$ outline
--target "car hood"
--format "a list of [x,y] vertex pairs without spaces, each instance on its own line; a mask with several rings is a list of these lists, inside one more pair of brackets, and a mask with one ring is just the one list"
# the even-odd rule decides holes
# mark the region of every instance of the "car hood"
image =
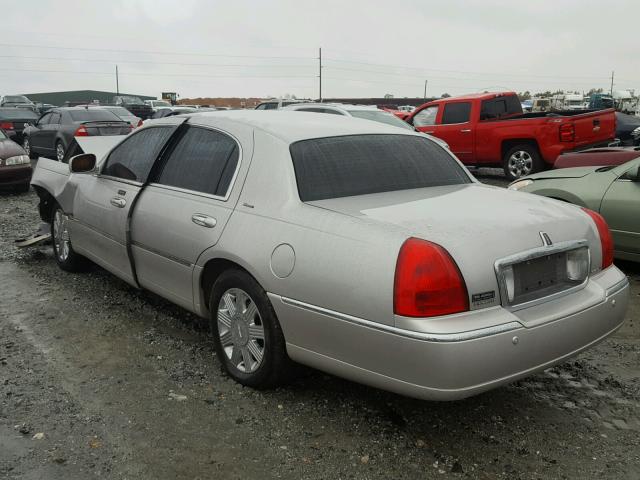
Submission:
[[519,181],[525,179],[532,179],[537,180],[559,178],[580,178],[592,173],[602,166],[590,166],[588,167],[580,167],[564,168],[544,171],[529,175],[518,180]]
[[26,155],[26,153],[20,145],[11,140],[0,140],[0,159],[5,159],[14,156],[22,155]]
[[470,294],[493,290],[498,291],[494,267],[496,261],[505,257],[544,246],[539,232],[546,232],[554,243],[577,240],[588,240],[595,266],[600,262],[599,242],[590,218],[578,207],[540,196],[475,183],[463,185],[436,187],[316,201],[309,204],[382,225],[387,231],[396,230],[405,237],[413,236],[440,244],[448,250],[458,264],[467,284]]

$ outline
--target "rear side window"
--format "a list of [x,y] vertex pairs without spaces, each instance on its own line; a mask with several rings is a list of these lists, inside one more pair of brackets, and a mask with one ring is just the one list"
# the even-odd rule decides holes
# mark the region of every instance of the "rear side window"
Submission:
[[239,150],[235,141],[227,135],[216,131],[195,127],[189,127],[170,153],[158,179],[158,183],[165,185],[186,189],[222,197],[226,196],[239,160]]
[[470,102],[462,102],[458,103],[445,103],[444,108],[441,124],[449,124],[464,123],[468,122],[470,118],[471,104]]
[[173,132],[173,127],[165,126],[167,127],[152,127],[140,130],[129,137],[112,151],[106,161],[102,174],[110,176],[145,183],[154,163],[161,150]]
[[69,115],[74,122],[93,121],[120,121],[120,118],[118,117],[112,112],[105,109],[80,109],[76,110],[68,110]]
[[306,140],[291,144],[290,150],[294,166],[300,199],[304,201],[310,201],[436,186],[471,183],[470,179],[459,165],[444,149],[428,138],[410,135],[355,135]]
[[522,114],[522,106],[516,95],[510,95],[509,96],[499,97],[492,99],[482,101],[481,108],[480,120],[488,120],[495,119],[516,114]]

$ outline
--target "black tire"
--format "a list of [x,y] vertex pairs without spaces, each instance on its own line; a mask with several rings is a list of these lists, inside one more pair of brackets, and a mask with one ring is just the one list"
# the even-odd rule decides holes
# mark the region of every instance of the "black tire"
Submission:
[[544,163],[536,146],[531,144],[524,143],[516,145],[508,150],[503,157],[503,167],[505,175],[510,181],[516,180],[526,175],[536,173],[544,169]]
[[31,147],[30,141],[29,137],[25,136],[23,139],[23,148],[28,155],[31,160],[34,160],[38,158],[38,155],[34,153]]
[[[61,227],[66,228],[65,224],[67,220],[60,206],[56,204],[53,209],[51,217],[51,231],[54,257],[59,267],[63,270],[71,272],[80,272],[86,270],[90,263],[89,260],[75,252],[71,244],[71,240],[68,236],[68,231],[66,235],[68,243],[67,247],[69,251],[65,251],[61,241],[57,241],[57,236]],[[63,224],[59,225],[56,223],[60,214]],[[62,252],[59,248],[63,248]]]
[[[239,269],[231,269],[222,273],[215,283],[211,291],[209,307],[210,312],[210,328],[213,335],[216,353],[225,371],[235,380],[243,385],[258,389],[272,388],[287,382],[292,376],[296,365],[290,360],[286,352],[285,340],[278,320],[274,310],[265,292],[255,279],[245,272]],[[241,350],[245,347],[237,347],[243,340],[241,334],[236,334],[237,343],[228,344],[225,350],[221,339],[218,318],[218,310],[224,295],[241,290],[248,295],[249,304],[254,303],[257,309],[258,316],[254,322],[260,321],[263,328],[264,338],[262,342],[263,354],[254,371],[248,373],[238,368],[232,360],[235,355],[228,350]],[[228,335],[232,335],[232,329],[239,323],[238,316],[234,315],[228,330]],[[255,341],[250,336],[247,340],[245,333],[245,341]],[[252,361],[257,357],[251,357]]]
[[58,140],[55,144],[55,152],[56,160],[60,162],[64,161],[64,160],[66,153],[66,149],[62,141]]

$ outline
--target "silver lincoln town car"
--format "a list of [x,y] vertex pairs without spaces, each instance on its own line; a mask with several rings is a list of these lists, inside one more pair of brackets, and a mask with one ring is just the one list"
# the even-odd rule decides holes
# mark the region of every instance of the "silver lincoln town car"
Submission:
[[265,388],[284,382],[296,362],[372,386],[423,399],[448,400],[469,396],[513,381],[563,361],[606,338],[622,324],[629,296],[628,280],[612,263],[612,240],[606,223],[598,213],[546,198],[479,184],[448,150],[419,133],[361,119],[294,112],[233,111],[186,115],[148,122],[103,155],[85,153],[72,158],[69,165],[41,158],[31,181],[41,198],[40,211],[44,220],[51,222],[55,259],[63,270],[78,271],[91,260],[134,286],[147,289],[209,320],[219,359],[233,379],[250,387]]

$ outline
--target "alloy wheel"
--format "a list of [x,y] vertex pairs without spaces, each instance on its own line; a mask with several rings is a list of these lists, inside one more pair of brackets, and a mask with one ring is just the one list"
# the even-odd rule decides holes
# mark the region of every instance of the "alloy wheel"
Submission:
[[62,262],[66,261],[69,258],[70,244],[66,218],[60,209],[57,209],[54,214],[53,231],[53,239],[55,244],[55,248],[58,259]]
[[527,175],[531,173],[533,168],[533,158],[528,152],[523,150],[520,150],[515,152],[509,157],[508,162],[508,167],[509,171],[515,179]]
[[61,162],[64,160],[65,152],[64,147],[61,143],[57,143],[56,148],[56,157],[59,162]]
[[265,334],[262,319],[254,301],[244,290],[237,288],[231,288],[224,292],[219,303],[217,313],[217,323],[219,336],[222,348],[227,358],[236,369],[244,373],[253,373],[259,368],[263,360],[265,347]]

